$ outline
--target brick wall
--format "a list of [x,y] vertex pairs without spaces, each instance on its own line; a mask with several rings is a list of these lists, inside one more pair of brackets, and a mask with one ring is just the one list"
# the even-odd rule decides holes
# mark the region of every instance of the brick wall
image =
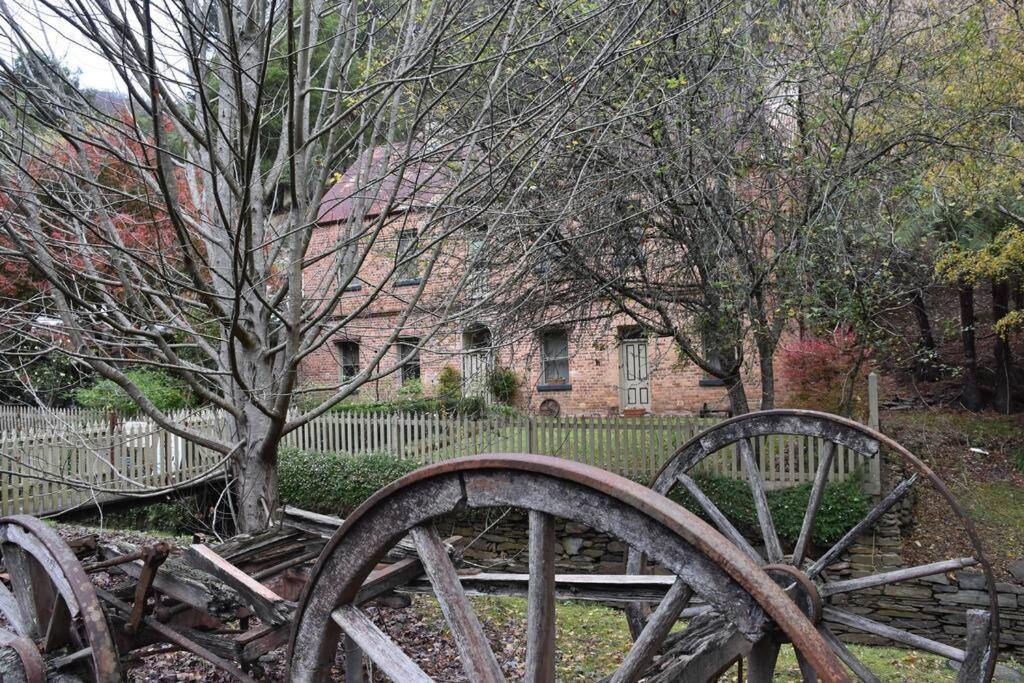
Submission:
[[[338,282],[335,249],[354,233],[353,227],[338,223],[323,226],[316,231],[309,251],[312,265],[305,269],[303,287],[307,298],[319,300],[325,323],[339,328],[328,343],[313,351],[300,368],[304,387],[337,387],[340,376],[339,341],[353,341],[359,343],[360,363],[363,368],[382,351],[381,369],[393,370],[398,360],[398,350],[387,347],[395,329],[401,328],[401,336],[426,339],[420,354],[422,382],[429,393],[441,369],[449,364],[461,370],[466,331],[478,325],[488,326],[494,336],[496,363],[512,369],[522,378],[518,405],[534,413],[547,398],[558,402],[562,415],[612,415],[621,413],[619,339],[629,322],[625,319],[578,324],[566,329],[569,345],[569,386],[557,391],[547,391],[540,381],[540,340],[536,331],[516,330],[469,317],[456,321],[450,321],[454,286],[460,277],[469,247],[466,240],[448,240],[413,314],[402,323],[402,316],[418,285],[397,283],[393,274],[400,233],[422,228],[423,213],[400,213],[384,218],[370,218],[361,226],[365,234],[377,233],[374,245],[359,268],[352,290],[334,298]],[[652,413],[659,414],[689,414],[703,409],[724,410],[729,406],[723,386],[706,386],[704,373],[690,362],[681,358],[672,339],[650,338],[647,345]],[[384,399],[395,396],[401,383],[398,372],[361,387],[360,398]],[[751,405],[756,407],[760,396],[759,375],[755,362],[748,362],[744,380]],[[784,405],[788,392],[784,378],[777,377],[777,403]]]

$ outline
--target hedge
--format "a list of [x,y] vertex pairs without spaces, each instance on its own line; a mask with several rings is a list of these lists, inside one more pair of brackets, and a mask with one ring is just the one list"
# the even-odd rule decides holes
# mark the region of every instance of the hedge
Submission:
[[331,408],[331,412],[342,413],[385,415],[404,413],[419,415],[463,416],[474,418],[482,417],[486,410],[485,402],[480,397],[450,398],[424,397],[425,398],[402,399],[390,401],[370,402],[342,402]]
[[329,452],[325,453],[282,448],[278,453],[279,465],[279,489],[281,498],[284,503],[320,513],[344,516],[382,487],[419,467],[419,463],[398,458],[391,454],[380,452],[355,455]]
[[[827,545],[835,542],[867,514],[869,507],[867,497],[862,493],[860,480],[852,479],[846,482],[828,482],[816,517],[811,539],[817,544]],[[701,489],[746,537],[760,540],[760,529],[750,487],[746,481],[700,475],[694,478]],[[813,484],[809,482],[795,487],[767,491],[768,502],[777,533],[783,542],[794,543],[799,535]],[[694,499],[678,487],[669,496],[706,520],[711,522]]]

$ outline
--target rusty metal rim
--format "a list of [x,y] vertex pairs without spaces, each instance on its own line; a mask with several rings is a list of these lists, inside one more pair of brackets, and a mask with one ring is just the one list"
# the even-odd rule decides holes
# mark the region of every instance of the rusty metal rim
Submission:
[[46,679],[46,666],[41,654],[35,644],[28,638],[13,633],[4,629],[0,629],[0,645],[13,648],[21,661],[24,668],[27,683],[43,683]]
[[599,468],[547,456],[509,453],[466,457],[427,466],[405,476],[377,492],[355,510],[328,542],[311,571],[294,616],[295,625],[289,640],[289,661],[293,655],[298,627],[308,606],[320,574],[341,539],[356,522],[396,492],[432,478],[480,470],[513,470],[545,475],[569,481],[596,491],[634,508],[661,524],[680,537],[725,571],[737,584],[743,588],[786,633],[796,648],[802,651],[825,681],[846,681],[850,679],[835,655],[800,609],[769,576],[715,529],[681,506],[640,484]]
[[[999,637],[999,608],[994,576],[990,563],[986,558],[981,540],[973,522],[951,491],[932,469],[919,458],[895,440],[879,431],[850,419],[819,411],[800,409],[773,409],[742,414],[721,422],[698,434],[678,448],[659,470],[652,480],[651,488],[655,490],[659,479],[674,463],[677,457],[708,434],[750,419],[773,416],[784,417],[808,417],[838,424],[860,432],[899,454],[907,462],[922,475],[930,481],[932,485],[944,498],[963,523],[966,532],[974,549],[974,556],[984,572],[989,601],[990,619],[990,644],[993,652],[998,653]],[[985,680],[991,680],[995,671],[997,657],[992,657],[988,660]]]
[[24,514],[0,518],[0,525],[7,524],[20,527],[40,541],[61,569],[71,588],[78,605],[87,641],[92,650],[92,659],[97,681],[101,683],[114,683],[121,680],[120,662],[110,633],[105,614],[89,578],[75,555],[59,535],[39,519]]

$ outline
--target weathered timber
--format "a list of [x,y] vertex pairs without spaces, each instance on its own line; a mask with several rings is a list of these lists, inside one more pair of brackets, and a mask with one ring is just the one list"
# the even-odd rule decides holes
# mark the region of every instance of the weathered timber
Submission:
[[667,636],[691,598],[693,593],[684,583],[676,579],[663,600],[651,615],[632,648],[627,654],[619,668],[610,678],[610,683],[632,683],[640,678],[662,646]]
[[966,616],[967,635],[966,646],[966,657],[962,662],[956,679],[957,683],[979,683],[985,680],[990,658],[996,656],[991,647],[990,637],[992,614],[984,610],[968,610]]
[[[249,607],[239,594],[220,580],[187,564],[178,554],[172,553],[165,562],[160,572],[154,577],[153,587],[163,594],[219,619],[232,619],[249,612]],[[104,554],[113,556],[127,554],[138,551],[138,547],[122,542],[101,544],[101,550]],[[120,565],[119,569],[134,578],[139,579],[144,564],[140,560]]]
[[414,527],[410,532],[421,561],[450,629],[466,673],[470,680],[486,683],[501,683],[504,678],[478,618],[463,590],[454,566],[443,543],[431,523]]
[[[619,603],[628,603],[636,601],[658,602],[664,597],[677,578],[669,575],[591,574],[556,574],[553,579],[556,600],[574,600]],[[529,574],[480,572],[473,574],[460,574],[460,580],[468,596],[526,597],[528,593]],[[398,588],[400,592],[425,593],[431,590],[428,582],[420,579]]]
[[526,679],[540,683],[555,683],[555,544],[554,521],[550,515],[530,509],[528,516],[529,522],[528,554],[529,558],[529,574],[527,620],[527,646],[525,668]]
[[974,558],[960,558],[947,560],[864,576],[852,579],[829,582],[819,588],[819,593],[823,597],[845,592],[849,592],[877,586],[890,584],[948,572],[976,565],[978,561]]
[[820,625],[818,629],[820,633],[833,650],[839,657],[863,683],[881,683],[880,679],[861,661],[848,648],[835,634],[824,625]]
[[235,590],[261,620],[274,625],[282,624],[290,620],[293,606],[268,588],[246,574],[205,545],[194,544],[185,551],[183,558],[189,564],[216,577]]
[[769,562],[774,563],[780,562],[783,557],[781,545],[772,517],[763,480],[750,443],[749,439],[740,439],[737,444],[744,465],[751,490],[761,532]]
[[643,674],[643,679],[648,683],[664,683],[679,681],[701,683],[714,679],[730,666],[737,657],[744,656],[750,651],[752,643],[732,627],[728,620],[717,614],[710,613],[693,618],[683,633],[672,634],[666,639],[661,658]]
[[796,544],[795,544],[791,562],[795,566],[801,566],[810,540],[818,510],[824,495],[836,450],[836,444],[830,441],[825,444],[825,448],[817,468],[814,481]]
[[676,476],[679,482],[701,507],[720,531],[749,556],[753,560],[759,564],[765,564],[764,560],[714,503],[700,488],[694,480],[685,473],[681,472]]
[[781,644],[774,636],[768,636],[753,644],[747,656],[747,683],[770,683],[774,680],[776,666]]
[[831,608],[824,608],[823,615],[825,621],[840,624],[867,633],[875,635],[927,652],[960,662],[964,661],[966,655],[965,651],[900,629],[883,624],[861,616]]
[[411,683],[431,683],[431,679],[392,641],[361,611],[351,605],[344,605],[332,612],[332,618],[344,631],[348,638],[388,676],[393,680]]

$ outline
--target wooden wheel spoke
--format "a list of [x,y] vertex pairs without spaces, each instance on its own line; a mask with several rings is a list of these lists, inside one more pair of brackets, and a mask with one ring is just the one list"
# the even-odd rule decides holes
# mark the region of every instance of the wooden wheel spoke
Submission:
[[13,594],[24,623],[27,627],[28,635],[34,639],[38,639],[44,635],[42,630],[48,621],[49,611],[45,604],[48,591],[44,585],[45,577],[41,577],[39,564],[22,547],[4,542],[2,549],[5,565],[10,576]]
[[26,618],[21,609],[15,596],[7,587],[0,583],[0,613],[14,629],[18,634],[23,636],[30,635],[31,623]]
[[551,516],[532,509],[529,513],[529,539],[528,543],[529,573],[527,626],[526,679],[532,681],[546,682],[555,680],[555,647],[556,625],[555,602],[555,546],[554,521]]
[[804,655],[799,651],[795,651],[795,653],[804,683],[816,683],[818,679],[817,673]]
[[965,651],[873,620],[857,615],[831,608],[824,608],[823,615],[825,620],[888,639],[927,652],[949,659],[962,662],[966,655]]
[[692,596],[692,590],[678,578],[655,611],[651,615],[636,641],[619,668],[610,679],[612,683],[629,683],[638,680],[662,645]]
[[862,661],[853,654],[845,644],[841,642],[833,632],[823,625],[818,628],[819,632],[844,664],[864,683],[881,683],[880,679],[872,673]]
[[410,658],[359,609],[351,605],[343,605],[332,612],[331,617],[345,633],[348,638],[388,676],[394,681],[428,683],[432,681],[423,670]]
[[[644,676],[645,683],[666,683],[673,681],[701,682],[712,680],[727,668],[733,661],[749,652],[752,644],[721,615],[711,612],[693,618],[684,632],[670,635],[665,641],[661,659],[655,671],[648,670]],[[661,662],[668,662],[667,666],[662,667]]]
[[694,480],[685,473],[679,473],[676,477],[678,481],[694,499],[711,519],[720,531],[751,558],[756,562],[763,565],[765,561],[706,494],[700,488]]
[[856,539],[873,526],[876,521],[907,493],[911,489],[918,479],[917,473],[900,481],[888,495],[872,508],[865,517],[852,528],[831,548],[806,571],[807,575],[813,578],[834,561],[847,549],[854,543]]
[[770,636],[763,638],[753,645],[747,657],[748,670],[746,680],[750,683],[769,683],[773,680],[781,643],[776,638]]
[[978,561],[972,557],[942,561],[884,572],[857,578],[826,583],[818,590],[822,597],[905,581],[948,572],[976,565]]
[[69,609],[63,597],[58,594],[52,602],[51,612],[46,624],[42,650],[47,652],[61,648],[70,642],[72,619]]
[[503,675],[477,616],[462,587],[459,577],[443,543],[432,525],[426,524],[413,528],[410,533],[414,541],[421,561],[453,636],[466,673],[470,680],[483,682],[504,681]]
[[782,548],[773,521],[761,473],[753,454],[753,450],[748,439],[741,439],[737,443],[748,477],[763,539],[765,543],[769,563],[780,563],[783,558]]
[[815,476],[808,502],[808,506],[803,519],[797,541],[794,547],[792,564],[797,567],[801,565],[811,537],[816,516],[822,500],[827,485],[828,475],[831,469],[836,449],[836,443],[828,441],[822,454]]

